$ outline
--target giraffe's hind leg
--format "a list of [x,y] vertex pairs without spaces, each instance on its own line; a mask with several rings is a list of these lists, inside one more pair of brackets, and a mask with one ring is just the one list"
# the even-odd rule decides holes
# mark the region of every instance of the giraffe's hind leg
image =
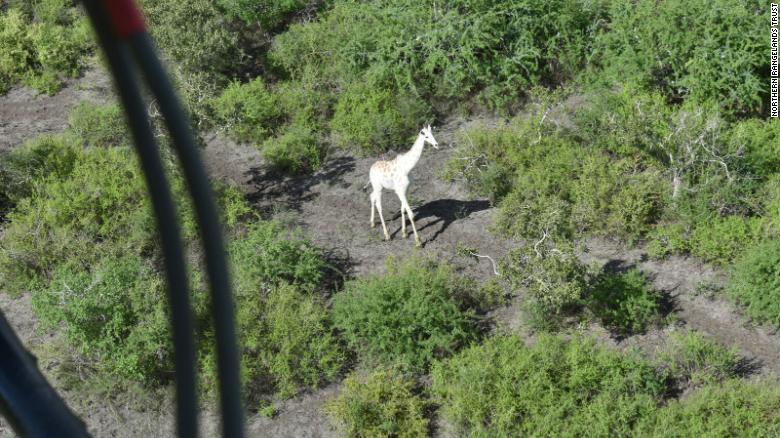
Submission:
[[[382,226],[385,238],[385,240],[390,240],[390,236],[387,229],[383,216],[381,202],[381,191],[377,191],[372,193],[372,197],[373,203],[378,213]],[[373,209],[372,212],[373,214]]]

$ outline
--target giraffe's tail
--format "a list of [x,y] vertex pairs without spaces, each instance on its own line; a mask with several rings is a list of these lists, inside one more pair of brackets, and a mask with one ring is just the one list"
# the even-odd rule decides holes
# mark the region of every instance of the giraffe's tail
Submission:
[[370,180],[362,187],[362,191],[364,191],[368,188],[371,183]]

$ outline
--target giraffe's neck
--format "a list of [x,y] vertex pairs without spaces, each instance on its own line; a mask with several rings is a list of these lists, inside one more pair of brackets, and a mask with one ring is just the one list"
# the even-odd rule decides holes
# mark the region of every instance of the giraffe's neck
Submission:
[[407,152],[399,156],[397,161],[399,169],[404,173],[407,174],[415,167],[421,156],[425,141],[423,135],[418,135],[418,136],[411,149]]

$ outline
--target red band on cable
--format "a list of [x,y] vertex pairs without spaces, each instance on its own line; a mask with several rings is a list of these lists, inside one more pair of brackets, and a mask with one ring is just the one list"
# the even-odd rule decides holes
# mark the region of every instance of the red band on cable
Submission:
[[103,3],[110,17],[113,32],[116,37],[123,39],[137,33],[145,31],[145,26],[142,14],[135,4],[133,0],[103,0]]

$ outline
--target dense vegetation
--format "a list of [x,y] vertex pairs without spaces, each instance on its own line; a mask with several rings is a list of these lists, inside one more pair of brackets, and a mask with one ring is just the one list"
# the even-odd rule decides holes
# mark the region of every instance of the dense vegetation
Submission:
[[39,0],[35,1],[9,1],[8,5],[0,4],[0,93],[5,93],[11,86],[20,81],[29,86],[43,93],[52,94],[59,90],[65,77],[75,77],[81,72],[84,65],[84,57],[90,53],[94,46],[91,29],[86,19],[79,14],[71,2],[67,0]]
[[[61,328],[67,341],[67,355],[99,372],[153,386],[170,380],[172,363],[167,304],[155,225],[140,170],[124,136],[115,136],[116,108],[77,107],[69,130],[62,135],[37,139],[12,152],[1,173],[10,182],[3,187],[4,197],[14,204],[0,244],[0,285],[10,294],[32,292],[33,308],[45,328]],[[255,219],[239,191],[224,185],[217,190],[225,227],[232,240],[229,251],[234,269],[239,331],[243,348],[242,371],[247,387],[261,390],[247,392],[259,396],[275,393],[287,397],[303,386],[314,386],[337,377],[346,355],[330,330],[330,319],[319,294],[325,275],[324,256],[301,236],[288,233],[280,223]],[[214,388],[215,365],[213,337],[194,222],[188,207],[183,229],[191,259],[193,299],[201,344],[199,361],[206,378],[202,385],[207,390]],[[182,180],[171,167],[175,196],[180,202],[185,199]]]
[[[667,323],[662,296],[642,270],[584,265],[581,256],[591,238],[606,239],[643,249],[653,259],[688,254],[725,269],[730,276],[724,291],[753,322],[780,327],[778,264],[780,260],[780,122],[767,116],[768,9],[754,0],[603,0],[456,0],[444,2],[393,0],[306,2],[298,0],[141,0],[150,26],[200,133],[215,129],[259,149],[268,163],[289,174],[317,171],[335,148],[367,155],[404,147],[421,124],[460,116],[485,118],[456,133],[455,150],[442,176],[463,182],[475,195],[488,198],[499,210],[492,231],[517,243],[500,264],[501,276],[479,285],[446,263],[415,256],[403,264],[389,259],[385,274],[334,281],[335,268],[324,251],[288,223],[258,216],[236,187],[216,183],[232,267],[244,387],[249,409],[273,415],[274,402],[343,378],[338,395],[323,409],[346,436],[426,436],[442,424],[465,436],[735,436],[777,436],[780,432],[778,384],[746,383],[740,355],[695,332],[671,332],[655,356],[613,351],[577,333],[583,325],[598,323],[616,337],[628,337]],[[15,295],[29,293],[42,329],[62,333],[54,348],[62,370],[75,363],[80,379],[163,389],[172,379],[171,345],[160,247],[146,191],[118,106],[80,105],[71,112],[67,132],[32,139],[0,158],[0,290]],[[12,1],[0,2],[0,93],[19,83],[54,94],[66,78],[79,75],[93,51],[92,35],[77,6],[69,0]],[[200,248],[183,183],[164,143],[162,150],[181,211],[199,345],[198,360],[203,396],[210,398],[216,388],[215,351]],[[524,326],[536,332],[532,342],[491,327],[491,311],[504,304],[507,292],[522,301]]]

